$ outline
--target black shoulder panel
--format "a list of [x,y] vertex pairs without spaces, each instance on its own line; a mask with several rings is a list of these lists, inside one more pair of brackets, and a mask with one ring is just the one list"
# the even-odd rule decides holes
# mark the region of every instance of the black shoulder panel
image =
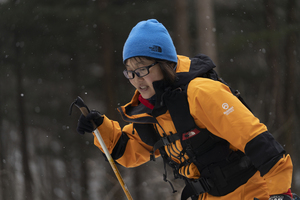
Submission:
[[194,119],[191,115],[190,113],[188,100],[187,99],[187,95],[185,91],[177,90],[167,90],[164,94],[164,101],[168,109],[171,116],[173,122],[178,133],[182,134],[183,133],[191,130],[195,128],[196,126]]
[[155,142],[159,139],[158,135],[155,130],[153,124],[142,124],[134,123],[133,126],[134,128],[138,133],[142,141],[148,145],[153,146],[154,146]]
[[262,176],[263,176],[282,158],[285,151],[283,148],[274,138],[268,131],[262,133],[253,139],[249,142],[247,144],[245,148],[245,154],[250,157],[255,167],[260,171],[261,175]]
[[122,133],[122,134],[113,150],[111,155],[114,160],[116,160],[123,156],[123,155],[125,151],[126,146],[129,139],[129,138],[126,133]]

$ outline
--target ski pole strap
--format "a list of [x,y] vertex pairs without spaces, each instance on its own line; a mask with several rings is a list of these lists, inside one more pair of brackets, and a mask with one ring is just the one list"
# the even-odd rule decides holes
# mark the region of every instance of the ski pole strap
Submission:
[[181,196],[181,200],[186,200],[190,197],[193,199],[197,199],[199,195],[208,192],[211,188],[212,187],[211,183],[209,183],[208,179],[204,177],[202,177],[196,180],[187,180],[187,184],[183,190]]

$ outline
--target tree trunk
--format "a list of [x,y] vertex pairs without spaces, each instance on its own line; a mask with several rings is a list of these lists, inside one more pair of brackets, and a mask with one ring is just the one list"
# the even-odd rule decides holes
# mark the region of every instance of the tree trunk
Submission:
[[[274,12],[275,10],[275,6],[273,0],[265,0],[264,3],[266,16],[266,26],[270,33],[270,36],[268,40],[266,53],[267,59],[267,63],[269,67],[270,73],[270,84],[267,90],[271,89],[271,97],[270,102],[271,109],[270,107],[268,114],[270,111],[269,119],[267,124],[269,128],[275,130],[279,128],[279,125],[283,125],[284,121],[284,115],[282,107],[283,106],[282,89],[283,91],[282,84],[283,83],[282,76],[281,68],[279,65],[278,61],[280,53],[278,47],[278,39],[274,36],[273,32],[275,32],[277,28],[276,17]],[[266,91],[266,95],[270,92]]]
[[[75,154],[79,160],[79,181],[79,185],[81,189],[80,195],[82,200],[87,200],[88,198],[88,190],[89,190],[88,186],[87,167],[86,158],[87,156],[84,150],[86,145],[82,139],[79,134],[75,137],[74,142],[75,145],[72,146],[72,151],[77,153],[75,153]],[[72,77],[73,86],[72,91],[73,96],[76,97],[80,92],[77,86],[78,86],[79,80],[78,64],[79,62],[78,57],[75,53],[71,53],[72,58],[73,58],[70,64],[70,66]],[[68,174],[71,176],[69,178],[71,182],[75,180],[72,180],[72,174]],[[68,165],[69,160],[68,162],[67,160],[66,165]],[[74,126],[75,127],[77,126],[77,122]]]
[[[25,99],[26,97],[24,93],[23,82],[23,68],[26,66],[20,62],[19,63],[20,57],[20,53],[21,47],[16,47],[16,55],[15,70],[17,81],[17,89],[16,87],[17,95],[17,105],[19,121],[19,127],[18,125],[20,136],[20,148],[22,156],[22,165],[24,174],[25,190],[25,195],[24,199],[32,200],[33,198],[33,182],[32,177],[29,166],[29,159],[27,145],[27,135],[26,118],[25,103]],[[19,38],[16,32],[15,33],[14,44],[17,44],[19,42],[18,39]]]
[[197,41],[197,49],[196,47],[197,52],[208,55],[218,67],[217,45],[216,44],[216,28],[214,18],[214,14],[213,1],[211,0],[195,0],[196,16],[196,26],[198,34]]
[[[116,82],[116,78],[114,66],[114,48],[113,33],[111,27],[110,21],[111,17],[111,13],[107,12],[109,8],[111,2],[107,0],[100,0],[98,5],[99,7],[99,11],[101,14],[100,18],[105,19],[99,21],[100,24],[99,29],[100,41],[102,48],[102,50],[99,56],[99,61],[100,65],[104,67],[104,76],[102,84],[100,87],[105,90],[99,92],[99,96],[105,96],[105,106],[107,109],[105,114],[112,119],[117,119],[117,112],[115,108],[116,104],[116,95],[115,90],[117,89],[115,84]],[[124,195],[121,186],[117,185],[119,189],[115,192],[115,196],[120,196]],[[105,180],[105,188],[114,188],[115,185],[112,185],[109,181]],[[105,171],[112,177],[116,178],[116,177],[112,170],[107,169],[109,170]],[[111,168],[107,162],[105,164],[110,168]]]
[[[6,152],[4,147],[4,143],[3,138],[5,137],[1,137],[4,135],[4,131],[2,127],[3,120],[2,117],[4,113],[3,112],[1,107],[0,114],[0,199],[5,199],[6,197],[5,192],[6,194],[7,188],[6,181],[8,180],[7,175],[5,164],[5,158]],[[0,105],[3,105],[2,102],[3,93],[2,90],[3,85],[1,83],[0,88]]]
[[175,26],[175,33],[173,37],[176,48],[177,54],[181,55],[192,56],[194,55],[190,55],[191,51],[190,52],[191,47],[190,44],[189,27],[188,8],[188,1],[176,0],[175,1],[175,12],[174,16],[175,22],[174,20]]
[[[297,44],[297,33],[293,30],[289,30],[289,33],[287,34],[285,50],[286,54],[286,62],[287,60],[285,83],[285,96],[284,94],[285,100],[286,110],[286,115],[287,119],[286,120],[290,122],[288,127],[284,130],[285,132],[285,136],[284,138],[286,146],[285,148],[287,153],[291,154],[294,162],[299,163],[297,159],[298,157],[297,153],[294,151],[293,144],[296,138],[296,125],[297,121],[296,108],[296,98],[297,94],[296,85],[296,77],[297,59],[296,54],[298,42]],[[288,5],[286,13],[287,13],[287,23],[291,29],[297,23],[295,10],[296,6],[296,0],[288,0]],[[296,188],[295,181],[292,184],[292,188]]]
[[[10,159],[6,159],[10,156],[8,154],[15,145],[11,145],[11,141],[9,141],[9,137],[10,136],[6,135],[8,131],[3,129],[1,126],[0,133],[0,198],[1,200],[10,199],[15,199],[15,194],[16,188],[14,187],[17,183],[15,176],[15,171],[13,168],[13,164],[15,164],[7,161]],[[4,113],[1,113],[0,118],[0,122],[2,123],[1,115]],[[1,105],[3,105],[4,104],[0,104]]]
[[[114,47],[112,31],[110,30],[111,24],[109,24],[109,20],[104,20],[100,22],[101,24],[100,28],[101,38],[100,36],[103,51],[101,51],[101,55],[99,56],[101,60],[100,61],[104,67],[105,76],[102,85],[103,87],[105,84],[104,90],[105,91],[101,92],[101,96],[105,96],[106,106],[107,110],[106,115],[113,119],[116,119],[117,115],[115,107],[116,105],[116,97],[115,92],[116,88],[115,85],[116,81],[116,77],[114,74],[114,57],[113,53]],[[107,9],[109,5],[109,1],[105,0],[103,0],[99,2],[99,9],[101,13],[108,15],[103,19],[110,19],[110,14],[105,12]]]

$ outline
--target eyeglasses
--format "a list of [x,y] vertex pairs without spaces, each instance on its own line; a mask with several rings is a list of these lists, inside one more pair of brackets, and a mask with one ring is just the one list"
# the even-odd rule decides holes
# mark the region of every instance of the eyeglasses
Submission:
[[125,69],[123,72],[124,76],[128,79],[133,79],[135,77],[135,73],[138,77],[143,77],[149,74],[149,69],[155,65],[159,63],[157,62],[154,63],[148,66],[138,68],[133,71],[132,71]]

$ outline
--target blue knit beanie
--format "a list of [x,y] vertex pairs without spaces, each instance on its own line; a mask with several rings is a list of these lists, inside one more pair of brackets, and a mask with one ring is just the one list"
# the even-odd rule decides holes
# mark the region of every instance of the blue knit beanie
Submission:
[[171,38],[167,30],[164,25],[160,23],[155,19],[151,19],[139,22],[131,31],[124,45],[123,50],[123,62],[130,58],[138,56],[143,56],[171,61],[177,63],[177,55],[175,47]]

